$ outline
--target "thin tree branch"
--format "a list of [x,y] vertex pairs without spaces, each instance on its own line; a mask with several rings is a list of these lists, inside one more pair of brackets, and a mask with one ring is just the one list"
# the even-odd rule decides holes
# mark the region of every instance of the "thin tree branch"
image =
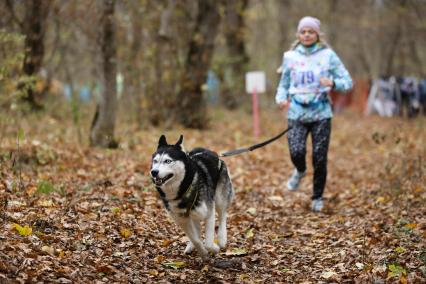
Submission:
[[23,30],[24,26],[23,20],[22,22],[17,16],[15,12],[14,5],[12,0],[6,0],[6,7],[7,7],[12,18],[14,22],[18,25],[21,30]]

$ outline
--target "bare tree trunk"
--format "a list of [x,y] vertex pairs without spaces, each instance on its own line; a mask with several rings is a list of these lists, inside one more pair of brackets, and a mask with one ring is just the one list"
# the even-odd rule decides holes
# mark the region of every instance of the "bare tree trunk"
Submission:
[[328,27],[328,42],[333,46],[335,46],[336,42],[337,32],[337,27],[335,27],[336,20],[338,13],[338,0],[331,0],[329,4],[329,9],[327,14],[327,19],[329,23],[333,23]]
[[385,72],[385,74],[389,76],[393,73],[395,57],[396,52],[400,41],[401,35],[401,21],[398,21],[399,23],[397,30],[396,30],[391,42],[389,43],[390,47],[390,49],[387,57],[385,63],[386,63],[386,67],[384,68]]
[[423,67],[423,62],[419,54],[416,41],[413,39],[411,39],[409,45],[410,54],[413,56],[411,58],[413,62],[413,66],[416,66],[416,70],[418,75],[423,77],[426,76],[426,74]]
[[138,5],[133,5],[136,3],[130,2],[133,4],[130,8],[131,29],[133,38],[133,41],[131,42],[130,55],[130,61],[127,67],[127,71],[129,75],[129,86],[128,86],[131,97],[129,101],[133,107],[132,112],[134,112],[136,117],[136,121],[139,128],[142,126],[143,120],[142,97],[142,83],[141,61],[142,33],[142,22],[141,17],[144,16],[139,10]]
[[[286,51],[290,46],[291,41],[295,41],[294,40],[293,38],[289,39],[288,36],[288,28],[289,20],[288,20],[291,14],[290,8],[291,8],[292,1],[288,0],[282,0],[277,2],[277,9],[279,9],[279,13],[280,17],[278,17],[278,23],[279,31],[278,38],[277,42],[279,47],[279,50]],[[279,57],[277,62],[281,62],[282,58],[282,52],[279,56]]]
[[[36,79],[33,77],[37,75],[41,68],[45,51],[44,46],[44,41],[46,26],[46,21],[50,6],[51,1],[35,0],[27,0],[25,3],[25,13],[24,20],[20,23],[19,23],[25,35],[24,57],[23,68],[24,74],[29,78],[20,84],[20,88],[25,94],[24,100],[28,102],[31,108],[35,110],[43,108],[37,100],[37,92],[35,88]],[[8,0],[8,5],[14,16],[13,4]],[[18,21],[17,16],[13,17]]]
[[384,59],[386,64],[384,68],[386,75],[392,75],[395,68],[394,67],[396,59],[396,54],[401,41],[401,39],[404,35],[403,31],[404,21],[403,15],[407,5],[407,0],[399,0],[399,3],[395,4],[398,9],[396,28],[394,33],[393,33],[389,43],[387,44],[389,47],[389,54],[384,53],[384,56],[388,57]]
[[186,59],[185,68],[181,77],[181,89],[178,95],[178,100],[180,104],[180,108],[178,111],[178,117],[183,126],[191,128],[205,128],[207,123],[206,105],[202,95],[201,87],[206,81],[208,69],[210,65],[214,48],[214,43],[217,33],[220,21],[219,8],[221,1],[207,0],[198,0],[198,13],[195,28],[190,42],[189,49]]
[[156,95],[150,97],[149,103],[150,107],[150,120],[153,125],[157,125],[162,124],[166,127],[171,126],[175,120],[173,110],[178,104],[176,101],[176,87],[178,84],[179,77],[177,75],[179,67],[178,60],[176,39],[173,35],[172,27],[175,10],[178,9],[176,0],[168,0],[165,8],[162,12],[160,19],[159,28],[155,36],[154,66],[155,80],[154,87]]
[[230,72],[224,76],[225,81],[224,83],[225,87],[222,90],[222,102],[225,107],[229,109],[235,109],[238,105],[238,99],[244,92],[244,78],[247,67],[246,67],[249,60],[245,46],[244,31],[245,28],[244,15],[248,5],[248,0],[226,1],[224,31],[229,57],[231,59],[227,68]]
[[106,148],[116,148],[118,145],[114,138],[114,133],[116,113],[117,108],[116,79],[117,68],[116,57],[115,25],[114,16],[115,0],[103,0],[103,8],[101,22],[102,33],[101,48],[102,63],[101,82],[101,97],[96,109],[96,112],[92,124],[90,138],[90,142],[91,146],[98,146]]
[[365,50],[364,37],[360,34],[357,35],[358,39],[358,48],[355,49],[357,54],[358,54],[361,67],[362,67],[364,73],[366,73],[366,77],[371,78],[372,76],[372,69],[370,65],[370,63],[367,57],[366,56],[367,52]]

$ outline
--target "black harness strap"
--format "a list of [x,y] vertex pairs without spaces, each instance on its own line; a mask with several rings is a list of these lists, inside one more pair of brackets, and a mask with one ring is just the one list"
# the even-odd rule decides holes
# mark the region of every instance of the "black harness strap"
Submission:
[[[194,198],[191,200],[186,200],[188,201],[185,212],[178,214],[182,217],[189,217],[190,213],[191,210],[193,209],[198,197],[198,191],[196,191],[195,194]],[[191,184],[184,194],[183,197],[183,198],[187,197],[190,198],[192,194],[193,189],[192,184]]]

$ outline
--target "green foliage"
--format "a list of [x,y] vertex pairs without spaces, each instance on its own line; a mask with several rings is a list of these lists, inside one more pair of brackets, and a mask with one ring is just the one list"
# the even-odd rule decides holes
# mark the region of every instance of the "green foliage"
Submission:
[[395,277],[395,276],[400,277],[402,275],[406,275],[407,273],[405,269],[401,266],[397,264],[390,264],[388,267],[390,271],[388,274],[388,278]]
[[[24,60],[24,46],[25,36],[19,33],[7,32],[3,30],[0,30],[0,113],[0,129],[4,129],[8,126],[13,125],[18,129],[19,120],[21,116],[20,114],[28,108],[27,104],[22,103],[22,98],[25,96],[28,89],[35,87],[36,80],[36,76],[28,76],[24,75],[22,68]],[[20,131],[17,138],[21,141],[23,140],[23,133]]]
[[48,181],[43,180],[39,182],[37,186],[37,191],[35,192],[42,194],[49,194],[55,191],[55,189],[53,185]]
[[22,90],[18,90],[17,86],[24,81],[34,81],[34,78],[24,78],[22,71],[22,63],[24,59],[24,36],[18,33],[9,33],[4,31],[0,31],[0,56],[2,59],[0,62],[0,92],[2,95],[0,99],[0,105],[8,105],[12,108],[16,99],[22,95]]
[[418,255],[419,261],[420,259],[425,267],[426,265],[426,248],[423,248],[421,251],[419,257]]
[[18,133],[18,137],[19,141],[23,141],[25,138],[25,134],[23,129],[21,129],[23,128],[19,129]]
[[15,33],[8,33],[0,30],[0,53],[2,57],[2,61],[0,63],[0,81],[11,77],[19,73],[20,68],[24,58],[24,54],[22,46],[25,38],[23,35]]

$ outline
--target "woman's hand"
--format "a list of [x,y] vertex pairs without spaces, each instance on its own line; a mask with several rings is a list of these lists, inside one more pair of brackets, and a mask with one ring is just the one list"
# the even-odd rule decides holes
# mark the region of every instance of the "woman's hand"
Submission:
[[320,80],[320,85],[327,87],[329,87],[333,88],[334,86],[334,82],[330,79],[326,77],[321,77]]
[[279,109],[282,110],[288,108],[289,104],[290,103],[286,100],[287,101],[284,101],[278,104]]

